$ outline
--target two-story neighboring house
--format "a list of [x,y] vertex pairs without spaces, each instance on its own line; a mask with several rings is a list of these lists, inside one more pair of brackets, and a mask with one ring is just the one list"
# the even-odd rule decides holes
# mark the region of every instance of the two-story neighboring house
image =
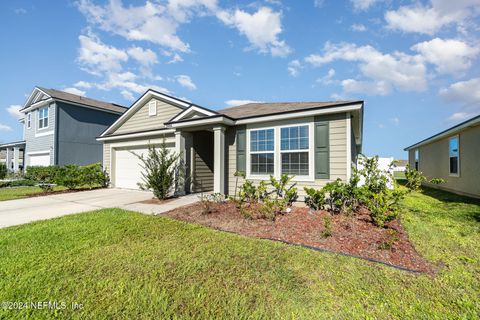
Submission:
[[102,161],[102,143],[95,139],[121,116],[128,109],[119,105],[100,101],[53,89],[47,89],[36,86],[20,111],[25,115],[23,120],[25,152],[24,163],[25,167],[32,166],[63,165],[69,164],[86,165]]

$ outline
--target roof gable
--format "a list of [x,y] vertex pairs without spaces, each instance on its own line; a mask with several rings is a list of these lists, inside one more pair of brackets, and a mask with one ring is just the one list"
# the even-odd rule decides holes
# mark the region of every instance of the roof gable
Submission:
[[[152,128],[163,128],[165,123],[171,118],[188,108],[191,104],[188,102],[153,90],[149,89],[136,101],[132,105],[120,118],[102,133],[101,137],[103,137],[115,133],[139,131],[139,129],[145,129],[145,126]],[[148,119],[148,108],[147,104],[153,99],[159,102],[157,105],[157,116]],[[145,119],[144,123],[139,119]],[[142,128],[138,128],[141,124]]]
[[215,111],[196,105],[191,104],[188,108],[184,110],[168,121],[169,122],[174,122],[182,120],[190,119],[207,117],[209,116],[218,115],[219,114]]
[[120,105],[89,98],[54,89],[48,89],[40,87],[35,87],[25,104],[21,111],[24,111],[42,102],[52,100],[78,105],[84,107],[94,108],[103,111],[120,114],[125,112],[126,108]]

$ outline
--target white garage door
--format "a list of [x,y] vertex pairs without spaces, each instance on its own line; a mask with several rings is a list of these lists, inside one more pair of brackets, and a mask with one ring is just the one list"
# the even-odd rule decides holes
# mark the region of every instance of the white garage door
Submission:
[[149,152],[147,148],[138,148],[136,149],[117,149],[115,152],[115,178],[114,182],[116,187],[120,188],[135,189],[139,189],[138,183],[143,182],[141,173],[143,169],[141,160],[132,153],[139,155],[145,155]]
[[50,156],[47,152],[46,154],[40,154],[30,155],[28,156],[29,160],[29,166],[49,166],[50,164]]

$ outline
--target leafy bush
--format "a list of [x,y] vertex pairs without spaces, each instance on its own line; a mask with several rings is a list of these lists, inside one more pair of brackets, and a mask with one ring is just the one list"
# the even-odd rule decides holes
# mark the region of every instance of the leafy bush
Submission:
[[84,187],[92,188],[100,186],[101,187],[106,187],[109,183],[109,178],[107,173],[103,169],[100,163],[84,166],[71,165],[61,166],[48,166],[44,167],[38,166],[27,167],[27,171],[26,176],[28,180],[35,181],[38,185],[53,184],[61,185],[71,189],[76,189]]
[[30,180],[36,181],[38,183],[49,183],[51,184],[56,183],[57,177],[59,173],[61,167],[57,166],[29,166],[26,170],[26,178]]
[[7,175],[7,168],[6,164],[2,163],[0,165],[0,179],[5,179]]
[[0,182],[0,188],[10,187],[29,186],[33,186],[37,183],[36,182],[31,180],[25,179],[21,179],[19,180],[1,181]]
[[411,190],[419,191],[418,190],[420,189],[422,182],[426,181],[426,177],[421,172],[411,168],[408,164],[407,164],[405,172],[405,176],[407,181],[405,186]]
[[332,220],[330,216],[324,216],[323,220],[324,222],[324,228],[322,231],[322,237],[327,238],[331,236],[332,236],[333,232],[332,231]]
[[159,149],[156,149],[155,146],[149,146],[148,155],[146,156],[134,154],[142,161],[144,169],[142,173],[143,183],[139,183],[140,188],[143,190],[152,190],[156,198],[161,199],[166,199],[170,194],[174,186],[176,175],[178,171],[180,155],[171,152],[167,147],[165,141],[161,145]]
[[313,210],[318,210],[323,209],[326,202],[325,190],[323,189],[317,190],[313,188],[311,188],[305,187],[304,189],[307,195],[305,198],[305,202],[308,207]]
[[429,180],[424,176],[422,172],[413,169],[407,164],[405,172],[405,176],[407,180],[406,187],[411,190],[415,191],[419,191],[421,186],[423,182],[427,182],[438,185],[446,182],[444,179],[440,178],[433,178]]
[[[288,186],[293,177],[285,174],[278,180],[271,176],[270,177],[270,184],[262,180],[256,187],[252,180],[245,180],[239,191],[237,203],[243,216],[247,218],[260,218],[274,220],[277,214],[283,213],[298,198],[297,189],[294,184]],[[270,191],[266,190],[271,186]]]
[[37,185],[42,189],[42,191],[45,193],[53,192],[54,185],[52,184],[46,183],[42,183]]

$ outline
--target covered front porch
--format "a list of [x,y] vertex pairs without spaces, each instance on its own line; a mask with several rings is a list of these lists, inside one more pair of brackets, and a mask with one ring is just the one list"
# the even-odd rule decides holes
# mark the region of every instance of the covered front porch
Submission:
[[15,173],[23,170],[24,166],[25,157],[24,153],[25,149],[25,141],[20,141],[16,142],[2,144],[0,145],[1,161],[5,163],[8,172],[12,172]]
[[181,155],[182,160],[185,164],[186,170],[186,181],[185,190],[187,193],[192,192],[196,193],[201,192],[209,192],[226,194],[226,155],[225,144],[226,126],[202,126],[196,127],[177,128],[175,132],[175,144],[176,152]]

